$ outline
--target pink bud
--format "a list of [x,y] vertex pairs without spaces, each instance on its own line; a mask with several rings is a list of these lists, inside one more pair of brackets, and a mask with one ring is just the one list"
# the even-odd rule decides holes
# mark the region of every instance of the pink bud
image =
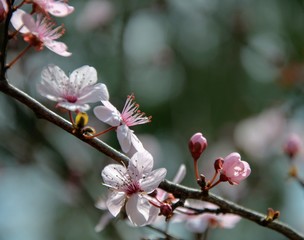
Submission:
[[284,152],[292,159],[299,152],[301,148],[302,142],[300,138],[297,134],[291,134],[286,141],[283,147]]
[[194,160],[197,160],[205,149],[206,149],[207,145],[207,141],[205,137],[203,137],[202,133],[195,133],[190,139],[188,146],[189,146],[189,150]]
[[214,163],[214,167],[216,172],[220,171],[222,169],[223,161],[224,163],[223,158],[219,158],[217,159],[216,159]]
[[230,154],[224,158],[221,173],[220,179],[223,181],[227,181],[231,184],[235,185],[239,184],[239,183],[250,175],[251,171],[250,167],[248,163],[244,161],[242,161],[239,153],[234,152]]

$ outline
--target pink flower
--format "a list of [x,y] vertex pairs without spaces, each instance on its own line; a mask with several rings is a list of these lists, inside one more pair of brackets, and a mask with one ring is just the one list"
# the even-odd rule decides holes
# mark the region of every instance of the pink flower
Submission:
[[34,3],[34,8],[36,12],[49,13],[57,17],[64,17],[70,14],[74,11],[74,7],[70,6],[66,3],[62,1],[46,0],[32,0],[33,5]]
[[8,11],[8,6],[6,0],[0,0],[0,23],[5,19]]
[[139,110],[139,105],[134,102],[135,97],[132,93],[127,99],[124,107],[121,114],[109,101],[102,101],[104,106],[98,106],[94,108],[94,113],[97,118],[102,121],[112,126],[117,126],[116,133],[117,131],[117,137],[121,147],[124,152],[127,153],[130,151],[132,146],[138,151],[142,151],[144,149],[142,144],[133,132],[129,127],[133,126],[147,123],[151,121],[151,117],[146,117],[144,113]]
[[250,175],[251,171],[250,167],[248,163],[244,161],[241,161],[241,158],[239,153],[233,152],[224,158],[221,171],[221,175],[220,177],[221,181],[227,181],[231,184],[235,184],[235,185],[239,184],[239,183]]
[[31,15],[22,10],[18,9],[13,13],[11,20],[13,27],[24,35],[24,40],[34,47],[37,51],[41,51],[43,48],[45,46],[52,51],[59,55],[67,57],[67,56],[71,56],[71,52],[67,52],[67,47],[64,43],[56,41],[55,40],[62,36],[64,32],[64,30],[62,26],[57,27],[53,29],[53,23],[46,18],[41,15],[37,15],[37,21]]
[[109,187],[109,194],[106,203],[108,209],[113,216],[117,216],[123,206],[125,206],[126,212],[130,221],[137,226],[142,226],[150,223],[150,219],[154,219],[158,213],[158,209],[150,204],[148,200],[149,198],[147,194],[153,192],[164,179],[167,171],[163,168],[152,171],[153,165],[153,158],[149,152],[145,151],[146,152],[138,152],[134,154],[129,163],[128,167],[117,164],[111,164],[105,167],[101,174],[104,182],[105,186]]
[[193,159],[197,160],[201,155],[204,150],[205,150],[207,146],[207,142],[206,138],[201,134],[203,133],[196,133],[191,137],[188,145],[189,147],[190,152],[193,158]]
[[88,110],[91,107],[86,103],[91,103],[96,102],[102,100],[108,100],[109,98],[108,91],[106,85],[101,83],[95,84],[97,81],[97,73],[95,68],[86,65],[74,70],[68,78],[63,71],[57,66],[53,65],[50,65],[43,69],[42,74],[42,81],[37,85],[37,89],[41,95],[53,101],[56,101],[58,107],[61,107],[71,111],[79,111],[83,112]]

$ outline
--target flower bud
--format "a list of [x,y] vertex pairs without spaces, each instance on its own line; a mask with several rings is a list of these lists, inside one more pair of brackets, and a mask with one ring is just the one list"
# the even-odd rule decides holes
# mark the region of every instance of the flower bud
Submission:
[[162,215],[166,217],[166,221],[167,220],[172,217],[173,213],[173,210],[171,205],[166,203],[163,203],[160,207],[160,215]]
[[224,159],[223,158],[219,158],[215,160],[214,165],[215,171],[217,172],[221,170],[224,162]]
[[207,141],[205,137],[201,134],[203,133],[196,133],[191,137],[188,145],[189,149],[190,152],[194,160],[197,160],[205,149],[206,149],[207,145]]
[[283,147],[283,149],[286,155],[288,155],[290,159],[294,158],[296,154],[300,151],[302,143],[300,137],[296,134],[291,134],[287,139]]

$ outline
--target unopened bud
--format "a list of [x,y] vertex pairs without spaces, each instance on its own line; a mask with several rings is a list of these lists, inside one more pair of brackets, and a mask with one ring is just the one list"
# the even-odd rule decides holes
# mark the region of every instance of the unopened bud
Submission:
[[221,170],[224,162],[223,158],[219,158],[215,160],[214,165],[215,171],[217,172]]
[[300,150],[301,148],[302,142],[300,138],[297,134],[291,134],[286,141],[284,146],[283,149],[286,155],[287,154],[291,160],[292,159],[293,159]]
[[207,142],[206,138],[201,134],[203,133],[195,133],[190,139],[188,146],[189,146],[189,150],[194,160],[197,160],[201,155],[206,148],[207,146]]
[[166,217],[166,221],[167,220],[172,217],[173,214],[173,210],[171,205],[166,203],[165,203],[161,205],[160,208],[160,215],[162,215]]

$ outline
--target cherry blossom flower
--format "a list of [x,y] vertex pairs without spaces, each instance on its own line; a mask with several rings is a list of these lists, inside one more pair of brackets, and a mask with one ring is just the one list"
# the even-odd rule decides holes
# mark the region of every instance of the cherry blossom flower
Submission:
[[227,181],[231,184],[235,185],[239,184],[239,183],[250,175],[251,171],[250,167],[248,163],[244,161],[242,161],[239,153],[233,152],[224,158],[222,166],[222,168],[220,171],[221,175],[220,176],[221,181]]
[[142,144],[133,132],[129,127],[133,126],[147,123],[151,121],[151,117],[146,117],[144,113],[139,110],[139,105],[134,102],[135,97],[132,93],[127,99],[124,107],[121,114],[109,101],[102,101],[104,106],[98,106],[94,108],[94,113],[97,118],[102,121],[112,126],[117,127],[116,131],[118,140],[123,151],[123,152],[128,153],[133,146],[137,151],[144,151]]
[[125,207],[126,213],[130,221],[137,226],[142,226],[150,223],[150,219],[154,218],[160,210],[149,203],[149,196],[146,194],[153,192],[164,179],[167,171],[163,168],[152,171],[153,165],[153,157],[149,152],[145,151],[143,152],[138,152],[133,155],[129,163],[128,167],[116,164],[111,164],[105,167],[101,173],[105,186],[109,187],[109,194],[106,203],[108,209],[113,216],[117,216],[124,205]]
[[56,41],[55,40],[62,36],[64,32],[64,27],[60,26],[53,28],[54,24],[40,14],[37,15],[37,20],[34,19],[33,16],[18,8],[13,14],[12,19],[11,17],[11,22],[14,28],[24,35],[24,40],[32,46],[38,51],[42,51],[44,46],[59,55],[67,57],[67,56],[71,56],[71,52],[67,52],[67,47],[64,43]]
[[95,68],[86,65],[74,70],[68,78],[65,73],[57,66],[53,65],[50,65],[43,69],[41,76],[42,76],[42,81],[37,85],[37,89],[41,95],[49,99],[50,100],[58,102],[56,107],[61,107],[71,111],[79,111],[83,112],[88,110],[91,107],[86,103],[93,103],[102,100],[108,100],[109,98],[108,91],[106,85],[101,83],[95,84],[97,81],[97,73]]
[[33,3],[35,12],[40,12],[45,13],[43,14],[49,13],[54,16],[59,17],[64,17],[70,14],[74,11],[74,7],[70,6],[66,3],[62,1],[46,0],[31,0],[33,1],[27,0],[31,3]]
[[[225,228],[230,229],[234,227],[241,220],[240,216],[233,214],[221,214],[205,213],[196,215],[188,214],[185,210],[185,214],[177,214],[173,217],[173,221],[180,222],[185,222],[187,228],[191,231],[197,233],[201,233],[205,232],[209,228]],[[198,209],[217,209],[217,206],[211,203],[194,200],[188,200],[185,202],[185,206],[186,206]]]

